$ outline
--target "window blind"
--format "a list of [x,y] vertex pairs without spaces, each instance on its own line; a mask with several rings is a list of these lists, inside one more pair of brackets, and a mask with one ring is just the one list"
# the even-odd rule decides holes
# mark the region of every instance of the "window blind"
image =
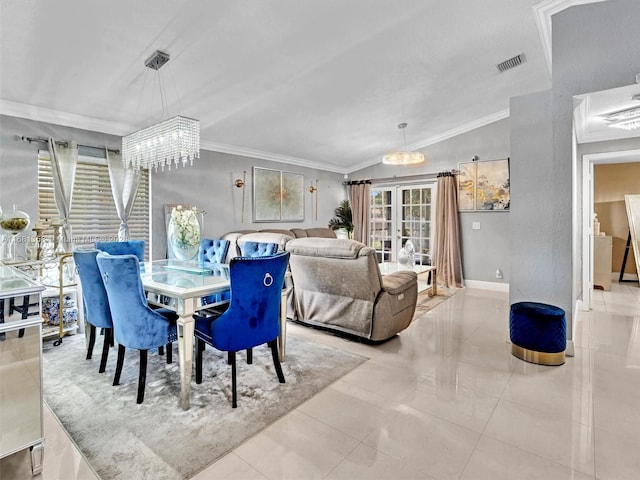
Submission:
[[[90,157],[81,155],[78,161],[69,222],[72,227],[73,246],[90,245],[98,241],[117,241],[120,222],[113,199],[107,163],[105,159]],[[128,221],[131,239],[145,239],[145,257],[148,258],[149,238],[149,170],[141,170],[142,177],[138,188],[133,210]],[[59,217],[54,198],[53,188],[52,165],[47,151],[40,151],[38,157],[38,220],[44,223]],[[52,232],[45,232],[45,236],[52,237]]]

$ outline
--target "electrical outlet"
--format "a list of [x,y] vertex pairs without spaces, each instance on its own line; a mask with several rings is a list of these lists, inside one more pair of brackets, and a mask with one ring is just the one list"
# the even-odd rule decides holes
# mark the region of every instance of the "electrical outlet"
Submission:
[[472,229],[475,230],[480,230],[481,226],[480,228],[480,222],[472,222]]
[[501,269],[497,269],[496,272],[496,279],[502,279],[503,277],[503,273]]

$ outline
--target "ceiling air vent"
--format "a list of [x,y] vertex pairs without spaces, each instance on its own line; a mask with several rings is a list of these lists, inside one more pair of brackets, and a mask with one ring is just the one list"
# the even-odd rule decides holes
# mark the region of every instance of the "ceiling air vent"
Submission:
[[499,72],[503,72],[507,70],[515,67],[525,62],[525,58],[524,54],[520,54],[500,63],[496,66]]

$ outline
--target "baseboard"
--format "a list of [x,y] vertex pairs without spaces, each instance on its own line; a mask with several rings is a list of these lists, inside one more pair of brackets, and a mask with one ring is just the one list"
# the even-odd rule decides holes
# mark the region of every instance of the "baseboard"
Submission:
[[567,357],[575,357],[575,348],[573,340],[575,329],[576,323],[578,322],[581,312],[589,310],[583,310],[584,306],[584,303],[582,299],[576,299],[575,305],[572,318],[572,327],[571,332],[568,332],[570,338],[567,338],[567,345],[565,353]]
[[496,291],[508,293],[509,291],[509,284],[507,283],[488,282],[484,281],[468,280],[464,280],[465,287],[470,288],[488,290],[492,291]]
[[573,340],[568,339],[566,343],[566,347],[565,354],[568,357],[574,357],[575,355],[575,350]]

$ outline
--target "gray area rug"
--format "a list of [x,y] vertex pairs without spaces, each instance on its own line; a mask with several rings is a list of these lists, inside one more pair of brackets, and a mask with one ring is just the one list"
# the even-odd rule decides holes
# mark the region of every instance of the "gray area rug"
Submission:
[[101,479],[188,479],[250,437],[365,361],[364,357],[290,336],[287,340],[286,362],[282,364],[286,383],[279,384],[269,349],[265,346],[254,348],[253,365],[247,365],[245,353],[238,353],[238,408],[231,409],[231,368],[226,361],[226,354],[207,347],[204,358],[203,383],[199,385],[192,381],[191,410],[183,411],[178,404],[180,386],[176,342],[174,346],[174,363],[167,366],[165,357],[149,352],[145,400],[140,406],[136,404],[139,352],[134,350],[127,351],[120,386],[112,387],[117,347],[111,348],[106,373],[98,373],[103,336],[98,336],[92,359],[87,361],[84,334],[64,338],[62,345],[53,348],[51,341],[44,344],[43,373],[44,399]]

